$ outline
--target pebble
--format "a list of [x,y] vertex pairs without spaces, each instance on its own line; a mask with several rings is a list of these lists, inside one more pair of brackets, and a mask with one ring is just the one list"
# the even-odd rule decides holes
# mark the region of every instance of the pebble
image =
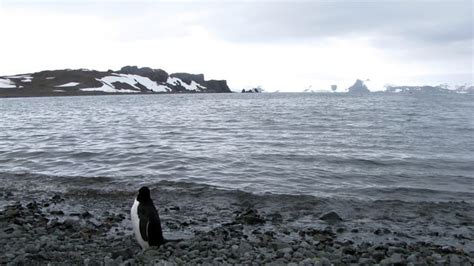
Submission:
[[[332,227],[321,228],[322,224],[300,230],[287,226],[280,228],[280,214],[262,216],[254,207],[238,212],[234,220],[229,223],[220,225],[209,231],[194,231],[194,236],[187,240],[174,243],[169,243],[159,248],[153,248],[146,251],[141,250],[134,239],[128,226],[120,224],[127,216],[112,209],[105,216],[94,210],[94,216],[88,212],[69,212],[68,208],[66,213],[79,215],[56,217],[49,222],[41,218],[42,209],[46,202],[38,201],[24,205],[18,204],[6,208],[0,212],[0,238],[15,242],[6,248],[0,258],[0,263],[41,264],[45,261],[66,261],[71,260],[71,264],[98,265],[117,265],[154,264],[161,265],[214,264],[244,264],[253,265],[270,264],[304,265],[359,264],[370,265],[378,263],[387,265],[398,264],[424,265],[429,263],[458,265],[469,261],[468,255],[452,254],[458,250],[450,246],[442,247],[427,243],[408,244],[401,241],[390,243],[373,244],[369,242],[355,243],[349,239],[345,240],[334,232]],[[380,235],[390,234],[390,230],[386,228],[376,229]],[[339,224],[335,229],[338,234],[346,231],[346,227]],[[10,219],[24,225],[20,226],[13,223],[2,223],[3,219]],[[180,225],[181,231],[183,223],[175,218],[167,221]],[[186,217],[189,229],[194,227],[192,218]],[[362,232],[372,232],[367,228],[361,228]],[[61,195],[53,199],[62,202]],[[52,214],[44,208],[44,215]],[[255,224],[252,219],[263,219]],[[273,223],[266,223],[266,218]]]

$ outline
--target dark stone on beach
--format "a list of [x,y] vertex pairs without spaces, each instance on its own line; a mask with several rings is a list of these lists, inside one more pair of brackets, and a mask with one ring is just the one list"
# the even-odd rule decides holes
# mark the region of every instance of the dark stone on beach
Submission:
[[12,233],[14,230],[14,228],[13,227],[9,227],[3,230],[3,231],[8,234]]
[[122,257],[123,260],[128,260],[128,259],[133,257],[134,253],[132,249],[128,248],[124,249],[122,249],[112,252],[112,259],[115,259],[119,257]]
[[30,210],[38,210],[39,207],[36,201],[34,201],[29,203],[26,205],[26,209],[27,208]]
[[80,214],[81,218],[86,219],[87,218],[91,218],[92,217],[92,213],[91,215],[88,211],[86,211]]
[[323,215],[318,219],[323,220],[329,223],[334,223],[342,221],[342,219],[336,212],[332,211]]
[[386,228],[380,229],[381,228],[377,229],[374,232],[374,234],[379,235],[389,234],[392,232],[388,229]]
[[50,211],[50,214],[55,215],[61,216],[64,215],[64,212],[60,210],[54,210]]
[[281,214],[277,212],[273,213],[266,216],[270,219],[270,221],[273,223],[278,224],[276,223],[281,223],[283,222],[283,218]]
[[169,208],[169,210],[178,211],[180,210],[180,207],[178,206],[173,206]]
[[61,199],[60,195],[56,195],[58,194],[54,195],[51,199],[54,201],[58,201],[61,200]]
[[253,225],[260,224],[264,224],[265,222],[264,218],[259,215],[257,210],[255,209],[248,209],[236,217],[236,222],[244,224]]
[[379,262],[385,258],[385,252],[379,251],[377,251],[372,254],[372,258],[377,262]]
[[11,208],[7,209],[4,213],[5,217],[8,218],[13,218],[19,216],[20,211],[16,208]]

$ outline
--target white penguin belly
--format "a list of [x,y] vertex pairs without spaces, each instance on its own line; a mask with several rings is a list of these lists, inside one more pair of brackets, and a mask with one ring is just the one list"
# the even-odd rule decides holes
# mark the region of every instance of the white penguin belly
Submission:
[[150,247],[149,246],[148,242],[143,239],[141,235],[140,230],[139,224],[140,224],[138,213],[138,208],[139,202],[135,199],[134,203],[131,209],[131,219],[135,236],[139,244],[142,248],[142,249],[146,249]]

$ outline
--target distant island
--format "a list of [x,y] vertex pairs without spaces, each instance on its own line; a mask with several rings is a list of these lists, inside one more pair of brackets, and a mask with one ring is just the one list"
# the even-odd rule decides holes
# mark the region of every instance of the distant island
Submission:
[[[384,91],[371,92],[361,79],[357,79],[355,83],[350,87],[348,88],[347,93],[352,94],[358,95],[372,93],[387,93],[394,94],[392,93],[415,94],[436,94],[453,93],[474,94],[474,86],[470,86],[466,85],[458,86],[454,88],[450,88],[446,85],[430,86],[426,85],[422,86],[402,86],[386,85]],[[335,91],[334,86],[336,85],[332,85],[332,90]]]
[[72,69],[56,70],[50,70],[33,73],[8,76],[0,76],[0,97],[64,96],[89,95],[120,94],[140,94],[163,93],[232,93],[225,80],[205,80],[203,74],[176,73],[169,74],[165,71],[161,69],[153,69],[148,67],[126,66],[117,71],[100,71],[84,69],[70,70]]

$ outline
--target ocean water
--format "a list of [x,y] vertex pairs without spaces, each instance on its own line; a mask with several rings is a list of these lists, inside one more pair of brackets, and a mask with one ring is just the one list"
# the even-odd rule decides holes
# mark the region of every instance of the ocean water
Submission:
[[[474,201],[474,97],[467,95],[395,95],[375,94],[364,96],[341,94],[276,94],[200,94],[22,98],[0,99],[0,175],[4,187],[14,186],[20,177],[27,177],[27,186],[53,179],[67,185],[85,182],[98,189],[134,189],[144,184],[156,184],[163,180],[211,185],[226,189],[236,189],[258,194],[269,193],[369,200],[442,201]],[[55,190],[53,184],[46,189]]]

